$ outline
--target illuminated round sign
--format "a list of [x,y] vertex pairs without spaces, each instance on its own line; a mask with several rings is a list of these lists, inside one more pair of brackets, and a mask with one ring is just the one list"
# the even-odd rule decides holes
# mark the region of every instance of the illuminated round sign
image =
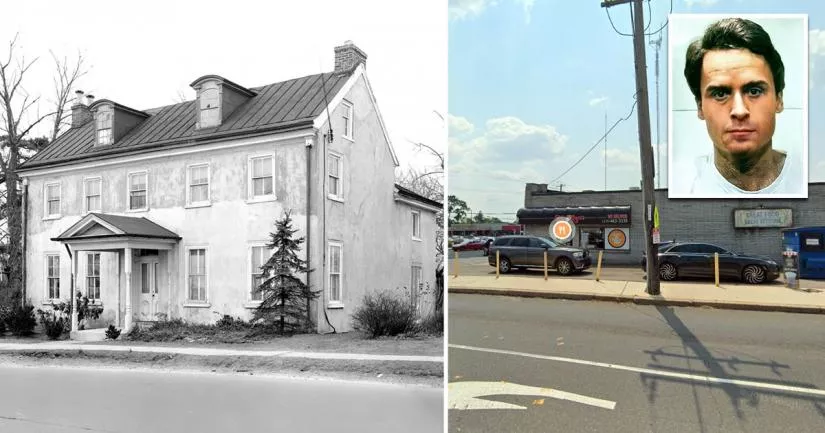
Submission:
[[553,240],[561,244],[568,242],[575,236],[575,225],[568,217],[557,217],[550,225],[550,235]]
[[614,229],[609,232],[607,237],[607,241],[612,248],[618,249],[623,248],[627,241],[627,237],[624,231],[620,229]]

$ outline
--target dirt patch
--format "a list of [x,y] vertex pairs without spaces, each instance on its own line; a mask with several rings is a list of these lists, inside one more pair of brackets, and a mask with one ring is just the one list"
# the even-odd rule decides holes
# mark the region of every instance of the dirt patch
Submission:
[[324,377],[398,383],[418,384],[438,387],[442,386],[443,370],[443,363],[423,362],[325,360],[290,358],[230,356],[203,356],[130,352],[91,352],[79,350],[27,350],[14,353],[0,353],[0,363],[9,362],[18,365],[38,366],[49,365],[71,366],[76,365],[159,370],[180,370],[219,373],[274,374],[301,377]]

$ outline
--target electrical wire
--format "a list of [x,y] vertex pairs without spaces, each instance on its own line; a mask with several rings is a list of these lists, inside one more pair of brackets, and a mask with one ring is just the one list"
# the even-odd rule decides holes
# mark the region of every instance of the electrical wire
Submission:
[[[659,33],[665,29],[668,25],[669,23],[669,19],[666,19],[665,22],[660,28],[655,31],[651,33],[645,33],[645,35],[649,36],[653,36]],[[668,15],[672,14],[673,10],[673,0],[670,0],[670,10],[668,14]]]
[[622,122],[628,120],[632,115],[634,111],[638,101],[638,93],[634,97],[634,101],[627,116],[621,118],[614,123],[608,130],[586,153],[575,163],[561,174],[548,183],[552,184],[563,177],[585,159],[609,134],[615,127]]

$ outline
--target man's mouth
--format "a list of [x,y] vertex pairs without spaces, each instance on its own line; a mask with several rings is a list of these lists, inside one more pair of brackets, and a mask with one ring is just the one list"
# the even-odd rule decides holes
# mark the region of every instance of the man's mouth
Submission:
[[737,129],[732,129],[727,131],[728,133],[734,140],[739,141],[746,140],[752,137],[755,132],[756,131],[752,129],[748,129],[741,128]]

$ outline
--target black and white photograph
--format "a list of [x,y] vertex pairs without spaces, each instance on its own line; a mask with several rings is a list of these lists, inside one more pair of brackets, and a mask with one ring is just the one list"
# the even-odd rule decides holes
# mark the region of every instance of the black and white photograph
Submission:
[[97,1],[57,2],[16,2],[4,5],[5,24],[0,29],[0,266],[0,432],[162,432],[377,431],[442,432],[444,420],[443,202],[446,141],[446,1],[400,4],[357,0],[260,3],[251,1],[151,2],[125,5]]
[[668,197],[673,198],[808,198],[808,172],[808,24],[807,15],[750,15],[672,14],[670,18],[668,43],[669,69],[669,144]]

